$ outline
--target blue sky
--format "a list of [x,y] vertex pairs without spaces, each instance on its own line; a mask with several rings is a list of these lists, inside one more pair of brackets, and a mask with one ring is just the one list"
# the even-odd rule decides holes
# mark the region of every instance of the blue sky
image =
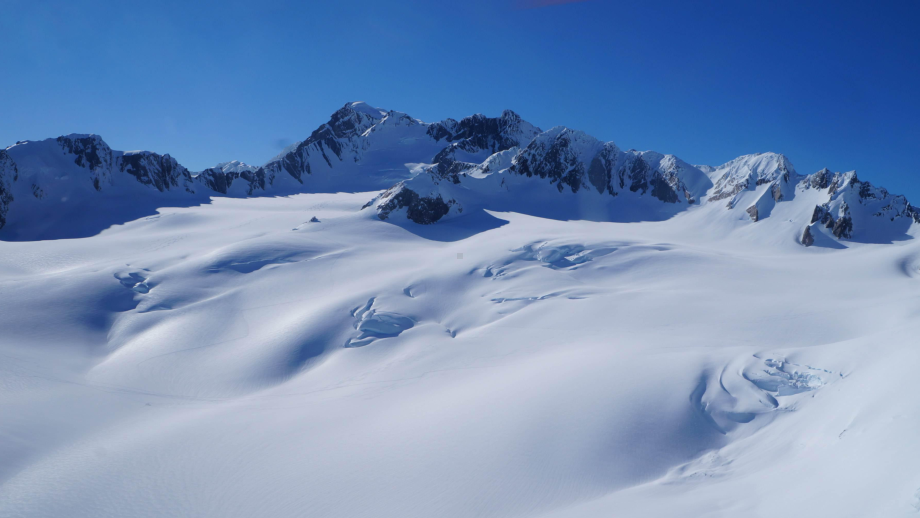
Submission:
[[146,149],[170,154],[194,171],[233,158],[260,165],[288,143],[303,139],[346,101],[362,100],[428,121],[512,109],[543,129],[564,124],[625,147],[672,153],[692,163],[718,164],[743,154],[770,150],[787,154],[801,174],[827,166],[834,170],[856,169],[863,177],[920,202],[920,172],[916,163],[920,144],[920,2],[655,2],[516,0],[441,2],[327,1],[323,2],[257,1],[184,2],[0,0],[0,53],[1,145],[75,132],[98,133],[115,149]]

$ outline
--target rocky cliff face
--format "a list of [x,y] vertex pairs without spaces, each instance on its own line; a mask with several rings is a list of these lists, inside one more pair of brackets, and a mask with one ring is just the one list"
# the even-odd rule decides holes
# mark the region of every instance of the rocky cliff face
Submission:
[[509,173],[546,179],[561,192],[568,190],[575,193],[582,189],[593,187],[599,194],[607,194],[614,197],[631,193],[637,196],[649,196],[661,202],[691,204],[706,191],[691,192],[697,190],[688,185],[687,181],[694,185],[706,183],[702,172],[671,155],[664,155],[654,152],[622,151],[612,142],[603,143],[581,132],[559,127],[546,132],[538,136],[513,159]]
[[126,153],[117,158],[118,171],[134,176],[141,184],[153,187],[162,192],[170,190],[182,189],[190,193],[195,192],[190,172],[169,155],[161,155],[151,152],[142,151]]
[[73,156],[74,164],[79,167],[88,170],[93,186],[97,191],[102,190],[104,184],[111,184],[112,173],[116,168],[116,157],[110,147],[97,135],[69,135],[56,138],[63,152]]
[[431,124],[426,133],[440,143],[442,139],[450,144],[431,159],[437,166],[437,173],[443,177],[451,176],[455,184],[457,174],[474,166],[490,155],[529,143],[540,133],[540,129],[523,120],[519,115],[510,110],[505,110],[499,118],[490,118],[479,114],[456,121],[451,119]]
[[217,193],[224,195],[230,194],[232,189],[236,189],[239,195],[251,196],[266,189],[266,183],[265,170],[261,168],[254,170],[233,170],[227,171],[217,167],[204,170],[196,176],[195,180],[206,188]]
[[18,171],[16,165],[5,150],[0,149],[0,230],[6,223],[6,217],[9,211],[10,205],[14,198],[12,192],[12,182],[18,180]]

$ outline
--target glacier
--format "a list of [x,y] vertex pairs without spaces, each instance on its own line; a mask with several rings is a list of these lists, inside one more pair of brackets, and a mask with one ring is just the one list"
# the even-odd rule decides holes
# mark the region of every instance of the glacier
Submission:
[[349,102],[307,138],[259,167],[232,160],[195,173],[164,153],[111,150],[100,136],[83,134],[13,144],[0,154],[0,517],[214,516],[429,517],[771,516],[788,512],[813,516],[917,516],[920,491],[916,367],[920,329],[920,214],[907,200],[850,172],[797,173],[790,159],[776,152],[746,155],[719,166],[692,165],[673,155],[620,148],[569,128],[538,129],[513,112],[428,123],[397,112]]

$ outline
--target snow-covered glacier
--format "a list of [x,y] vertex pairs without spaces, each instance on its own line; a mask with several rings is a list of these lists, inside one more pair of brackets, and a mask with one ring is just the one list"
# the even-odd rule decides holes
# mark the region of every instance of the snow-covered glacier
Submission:
[[907,199],[870,183],[868,173],[797,172],[791,159],[776,153],[749,154],[718,166],[693,165],[666,153],[625,149],[570,128],[538,129],[513,111],[426,123],[395,111],[349,102],[305,139],[260,166],[231,160],[194,173],[166,153],[112,150],[97,134],[18,142],[0,153],[0,517],[249,516],[296,517],[556,517],[915,516],[920,508],[918,380],[920,320],[920,213]]

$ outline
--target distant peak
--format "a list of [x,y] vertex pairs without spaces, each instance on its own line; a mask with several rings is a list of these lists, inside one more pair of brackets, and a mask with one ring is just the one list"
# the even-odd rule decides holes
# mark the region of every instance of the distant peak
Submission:
[[211,169],[216,169],[226,173],[231,172],[235,172],[237,173],[247,171],[256,171],[258,167],[241,162],[237,160],[225,162],[219,163]]
[[387,111],[379,108],[373,107],[362,101],[353,102],[347,103],[343,108],[359,113],[365,114],[377,119],[383,118],[387,115]]
[[794,168],[791,162],[785,155],[774,152],[764,152],[745,155],[740,156],[720,166],[713,168],[714,170],[735,169],[739,167],[753,171],[763,170],[778,169],[785,171],[795,172]]

